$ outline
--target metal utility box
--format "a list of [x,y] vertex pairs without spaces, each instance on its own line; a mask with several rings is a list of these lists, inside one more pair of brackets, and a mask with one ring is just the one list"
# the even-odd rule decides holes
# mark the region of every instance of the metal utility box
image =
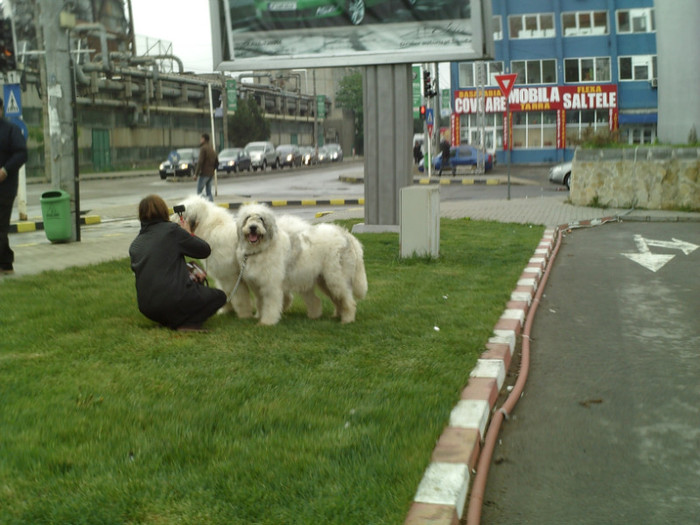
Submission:
[[440,221],[440,201],[439,186],[410,186],[400,189],[400,253],[401,257],[428,256],[435,258],[439,257]]

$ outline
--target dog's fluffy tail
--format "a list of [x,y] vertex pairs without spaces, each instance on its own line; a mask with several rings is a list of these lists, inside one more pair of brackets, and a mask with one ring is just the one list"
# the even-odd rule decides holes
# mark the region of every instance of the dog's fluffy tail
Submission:
[[348,232],[348,236],[350,241],[350,245],[354,256],[355,268],[354,274],[352,280],[352,284],[353,294],[356,299],[363,299],[366,295],[368,288],[363,256],[363,248],[358,239]]

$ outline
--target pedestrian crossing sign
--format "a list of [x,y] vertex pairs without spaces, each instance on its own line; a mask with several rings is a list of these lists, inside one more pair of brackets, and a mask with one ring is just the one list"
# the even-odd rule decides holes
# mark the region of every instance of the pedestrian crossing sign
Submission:
[[6,117],[21,116],[22,112],[21,101],[21,92],[19,84],[6,84],[4,87],[4,114]]

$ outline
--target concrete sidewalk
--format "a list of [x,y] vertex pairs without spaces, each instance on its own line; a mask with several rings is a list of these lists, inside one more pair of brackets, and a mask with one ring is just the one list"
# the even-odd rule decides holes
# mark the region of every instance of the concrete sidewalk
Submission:
[[[40,273],[49,270],[60,270],[68,267],[87,265],[128,257],[128,247],[138,233],[140,226],[134,215],[135,209],[121,210],[96,210],[96,213],[110,217],[118,216],[126,219],[88,225],[81,228],[81,242],[67,243],[50,243],[42,232],[10,234],[11,246],[15,253],[15,277]],[[700,221],[700,213],[692,213],[644,210],[632,211],[617,209],[602,209],[576,206],[566,203],[566,194],[542,198],[447,201],[440,203],[441,216],[447,218],[469,218],[473,220],[485,220],[553,226],[612,216],[622,216],[623,220],[674,221]],[[362,202],[340,210],[328,207],[329,212],[318,218],[318,222],[365,217]],[[317,200],[304,203],[323,203]],[[234,205],[237,203],[219,203],[225,205]]]

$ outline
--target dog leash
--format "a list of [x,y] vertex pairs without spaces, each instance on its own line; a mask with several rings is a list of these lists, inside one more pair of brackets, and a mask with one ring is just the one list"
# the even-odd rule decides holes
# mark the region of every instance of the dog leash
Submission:
[[250,254],[244,254],[243,260],[238,278],[236,283],[232,291],[228,297],[228,302],[231,302],[232,297],[234,296],[240,284],[247,261]]

